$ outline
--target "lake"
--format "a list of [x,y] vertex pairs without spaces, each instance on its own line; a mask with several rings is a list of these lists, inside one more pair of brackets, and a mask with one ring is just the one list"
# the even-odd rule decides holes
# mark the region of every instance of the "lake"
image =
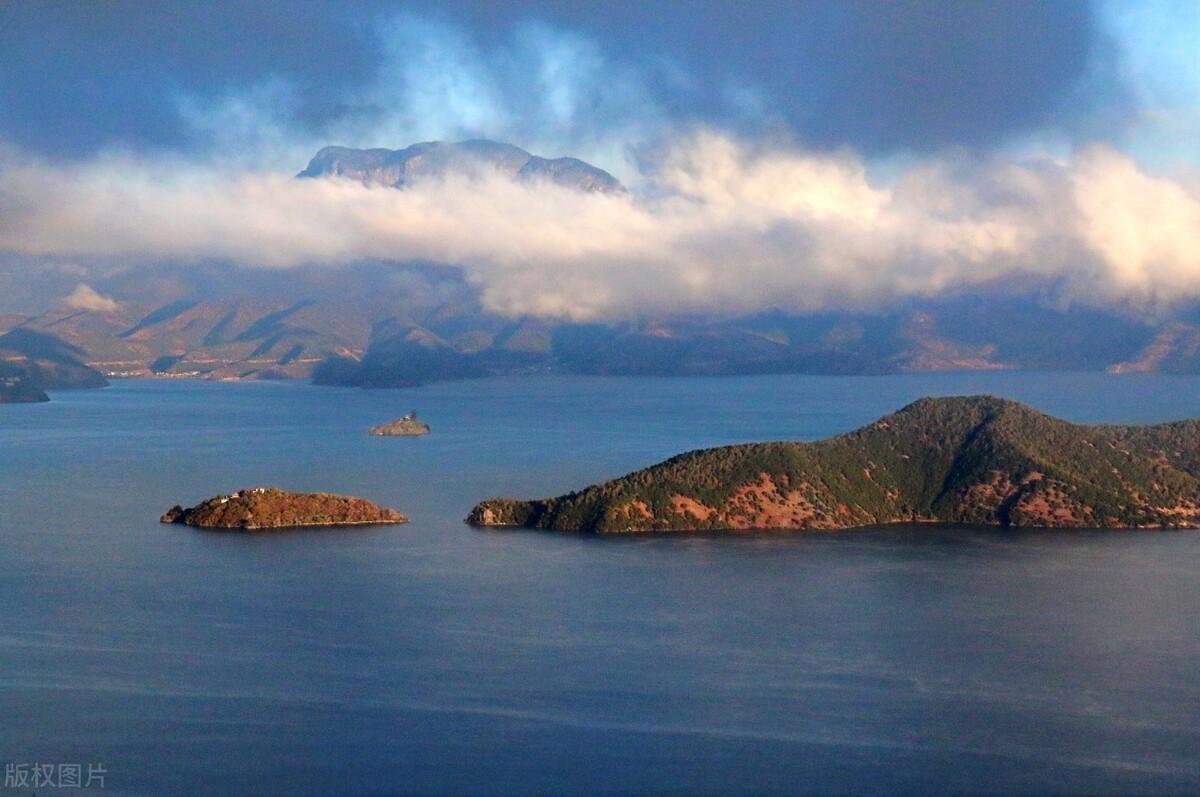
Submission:
[[[5,764],[76,763],[104,769],[104,794],[304,795],[943,792],[1163,793],[1200,791],[1200,536],[1192,532],[1011,531],[907,527],[785,535],[599,537],[470,529],[461,520],[482,497],[544,497],[618,475],[688,449],[752,440],[815,439],[854,428],[921,396],[987,392],[1012,397],[1073,421],[1139,423],[1200,416],[1200,377],[1005,372],[875,377],[778,376],[692,379],[538,377],[468,381],[386,392],[299,385],[124,380],[103,391],[53,392],[50,405],[0,405],[0,758]],[[240,535],[161,525],[157,517],[171,506],[254,485],[351,493],[397,508],[413,519],[405,526]],[[425,439],[373,438],[366,428],[414,410],[434,428]]]

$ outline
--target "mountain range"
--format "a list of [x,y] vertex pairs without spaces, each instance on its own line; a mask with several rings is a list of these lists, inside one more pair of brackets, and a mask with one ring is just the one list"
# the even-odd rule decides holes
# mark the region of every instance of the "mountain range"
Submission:
[[625,190],[611,174],[579,159],[568,157],[549,159],[534,155],[514,145],[483,139],[455,143],[435,141],[418,143],[399,150],[377,149],[359,149],[337,146],[326,147],[318,152],[298,177],[302,178],[339,177],[354,179],[370,185],[404,188],[422,180],[444,178],[450,175],[483,176],[494,174],[522,182],[547,182],[575,190],[598,192],[620,192]]
[[[583,324],[531,317],[509,318],[486,311],[476,288],[452,264],[410,263],[355,263],[339,268],[295,268],[285,273],[207,263],[132,267],[115,263],[87,272],[87,287],[71,271],[38,270],[42,294],[57,291],[63,298],[38,311],[0,315],[0,363],[43,387],[100,385],[105,377],[148,376],[230,379],[313,378],[317,383],[382,387],[495,374],[545,372],[622,375],[707,375],[753,373],[869,374],[970,369],[1038,369],[1200,373],[1200,308],[1186,307],[1165,318],[1143,319],[1124,313],[1050,303],[1054,286],[996,284],[965,294],[902,302],[880,309],[799,314],[778,310],[748,315],[661,315]],[[481,173],[584,191],[625,191],[611,174],[574,158],[544,159],[512,145],[480,140],[456,143],[426,142],[398,150],[327,147],[316,154],[298,179],[350,179],[401,190],[421,180]],[[0,287],[15,297],[31,270],[7,273],[0,269]]]

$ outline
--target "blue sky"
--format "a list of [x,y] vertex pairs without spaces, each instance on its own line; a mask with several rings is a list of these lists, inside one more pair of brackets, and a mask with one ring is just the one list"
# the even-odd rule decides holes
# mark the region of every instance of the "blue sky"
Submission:
[[137,2],[78,2],[4,3],[0,16],[0,137],[23,148],[58,156],[81,156],[112,146],[188,148],[197,134],[180,110],[181,100],[205,104],[264,84],[287,85],[294,98],[287,122],[319,136],[349,110],[362,86],[378,80],[395,62],[395,42],[430,28],[486,56],[512,50],[531,26],[594,47],[610,70],[641,75],[655,112],[737,128],[776,126],[817,147],[849,146],[870,153],[995,144],[1032,131],[1056,130],[1069,135],[1125,110],[1133,98],[1117,70],[1117,47],[1098,7],[1087,3],[1020,0],[986,3],[931,0],[811,2],[531,2],[289,3]]

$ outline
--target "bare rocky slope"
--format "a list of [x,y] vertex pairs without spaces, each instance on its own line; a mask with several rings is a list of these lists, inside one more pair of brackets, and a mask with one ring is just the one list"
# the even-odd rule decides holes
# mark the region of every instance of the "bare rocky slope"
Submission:
[[1194,527],[1200,524],[1200,420],[1188,420],[1153,426],[1074,425],[1015,402],[988,396],[922,399],[857,431],[814,443],[778,442],[724,447],[687,453],[641,471],[564,496],[537,500],[494,499],[477,505],[467,520],[473,524],[611,533],[711,529],[832,529],[897,523],[932,522],[1020,527],[1156,528]]

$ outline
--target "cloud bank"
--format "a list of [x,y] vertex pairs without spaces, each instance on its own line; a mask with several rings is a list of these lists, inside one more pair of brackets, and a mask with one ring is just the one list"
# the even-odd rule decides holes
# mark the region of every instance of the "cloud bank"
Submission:
[[1182,182],[1148,174],[1128,157],[1105,147],[1087,148],[1067,161],[947,158],[918,161],[889,185],[873,185],[863,162],[852,154],[832,156],[787,149],[759,149],[722,133],[698,130],[663,150],[637,193],[618,196],[581,193],[549,184],[515,183],[498,176],[452,177],[398,190],[336,179],[300,180],[276,173],[238,173],[115,157],[73,168],[10,162],[0,170],[0,248],[28,255],[194,261],[217,259],[266,268],[376,260],[422,260],[461,265],[494,312],[587,320],[672,312],[746,312],[770,308],[804,311],[831,307],[866,306],[1010,279],[1046,278],[1057,282],[1066,299],[1156,309],[1178,300],[1200,298],[1200,194]]
[[[261,268],[420,260],[460,266],[493,312],[579,320],[617,319],[668,313],[742,313],[774,308],[795,311],[872,306],[1005,281],[1055,286],[1059,299],[1154,312],[1200,297],[1200,183],[1193,172],[1150,167],[1108,144],[1081,144],[1052,153],[955,152],[909,160],[885,179],[856,153],[817,151],[764,132],[737,134],[671,118],[654,100],[651,75],[614,63],[587,39],[538,25],[520,26],[504,48],[485,50],[445,25],[412,19],[384,31],[390,54],[374,79],[347,100],[347,111],[321,141],[296,133],[287,84],[260,85],[206,106],[181,98],[181,109],[208,145],[185,156],[110,154],[74,165],[41,161],[11,151],[0,154],[0,251],[35,257],[197,262],[220,261]],[[578,154],[616,172],[634,189],[626,195],[583,194],[549,184],[516,183],[486,174],[429,180],[402,191],[335,179],[297,180],[291,174],[323,143],[402,146],[415,139],[506,138],[544,155]],[[1141,142],[1176,96],[1162,93],[1175,61],[1145,57],[1131,44],[1119,63],[1147,112],[1134,127]],[[1115,36],[1137,40],[1150,21],[1119,17],[1109,10]],[[80,303],[104,300],[77,292]]]

